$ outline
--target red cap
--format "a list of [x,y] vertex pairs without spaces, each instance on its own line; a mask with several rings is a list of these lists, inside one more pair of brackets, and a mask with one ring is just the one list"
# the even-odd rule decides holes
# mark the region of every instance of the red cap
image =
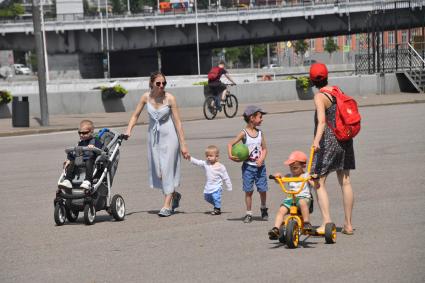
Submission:
[[310,80],[315,81],[320,81],[327,78],[328,76],[328,71],[326,65],[321,63],[315,63],[311,65],[310,70]]
[[289,165],[293,163],[298,161],[299,162],[305,163],[307,162],[307,158],[306,154],[301,151],[294,151],[290,154],[289,159],[284,162],[285,165]]

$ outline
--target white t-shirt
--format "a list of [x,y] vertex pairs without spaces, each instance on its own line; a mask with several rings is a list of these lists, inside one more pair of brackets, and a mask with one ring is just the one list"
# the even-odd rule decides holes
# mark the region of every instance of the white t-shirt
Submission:
[[[296,197],[312,198],[311,197],[311,193],[312,187],[308,181],[307,181],[304,186],[304,187],[299,194],[296,195]],[[287,183],[284,183],[286,190],[291,191],[297,191],[299,190],[302,183],[303,182],[291,182]],[[305,174],[300,175],[300,177],[307,177],[307,173],[303,173]],[[285,176],[288,177],[295,177],[291,175],[293,174],[289,174]]]
[[251,137],[245,129],[242,130],[245,132],[244,144],[248,147],[249,151],[249,157],[245,162],[250,165],[254,166],[258,166],[257,165],[256,161],[258,160],[262,153],[262,133],[259,129],[256,137]]
[[217,191],[222,189],[224,183],[226,186],[228,191],[232,191],[232,184],[230,178],[224,165],[218,162],[212,165],[207,161],[201,160],[191,157],[190,162],[193,164],[204,168],[205,171],[206,181],[204,189],[204,193],[208,193],[209,194]]

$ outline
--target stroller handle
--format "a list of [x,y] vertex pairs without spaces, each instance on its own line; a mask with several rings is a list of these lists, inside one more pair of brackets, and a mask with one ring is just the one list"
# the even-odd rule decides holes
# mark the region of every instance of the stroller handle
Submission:
[[99,155],[101,155],[103,151],[100,149],[96,147],[78,146],[74,147],[72,147],[65,149],[65,153],[76,152],[80,152],[78,151],[85,152],[83,151],[93,152]]

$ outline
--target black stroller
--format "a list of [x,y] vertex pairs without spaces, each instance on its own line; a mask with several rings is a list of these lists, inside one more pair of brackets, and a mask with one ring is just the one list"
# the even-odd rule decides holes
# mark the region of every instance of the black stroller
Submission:
[[[124,220],[125,216],[125,203],[123,197],[116,193],[111,200],[111,188],[114,176],[118,167],[119,155],[119,149],[126,136],[117,133],[111,130],[104,128],[97,133],[97,137],[101,141],[103,145],[102,149],[77,146],[65,150],[66,154],[71,153],[75,156],[75,178],[71,181],[73,189],[59,189],[54,200],[54,220],[59,227],[64,224],[67,218],[69,222],[75,222],[78,218],[79,211],[84,211],[84,220],[85,224],[90,225],[94,224],[97,211],[105,210],[118,221]],[[79,187],[85,178],[85,164],[82,158],[84,151],[91,151],[97,154],[94,167],[93,178],[93,184],[90,190],[86,190]],[[65,169],[60,177],[60,181],[64,179],[66,174]]]

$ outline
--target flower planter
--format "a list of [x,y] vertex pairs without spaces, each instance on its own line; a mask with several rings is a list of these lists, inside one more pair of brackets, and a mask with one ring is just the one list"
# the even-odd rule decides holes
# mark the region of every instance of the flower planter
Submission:
[[296,81],[296,89],[298,96],[299,99],[302,100],[311,100],[314,98],[314,94],[311,86],[310,85],[309,80],[306,84],[305,78],[298,78]]
[[104,90],[103,88],[101,95],[102,93],[102,99],[105,100],[116,99],[120,99],[124,97],[125,95],[126,94],[122,92],[118,92],[113,88],[105,88]]

